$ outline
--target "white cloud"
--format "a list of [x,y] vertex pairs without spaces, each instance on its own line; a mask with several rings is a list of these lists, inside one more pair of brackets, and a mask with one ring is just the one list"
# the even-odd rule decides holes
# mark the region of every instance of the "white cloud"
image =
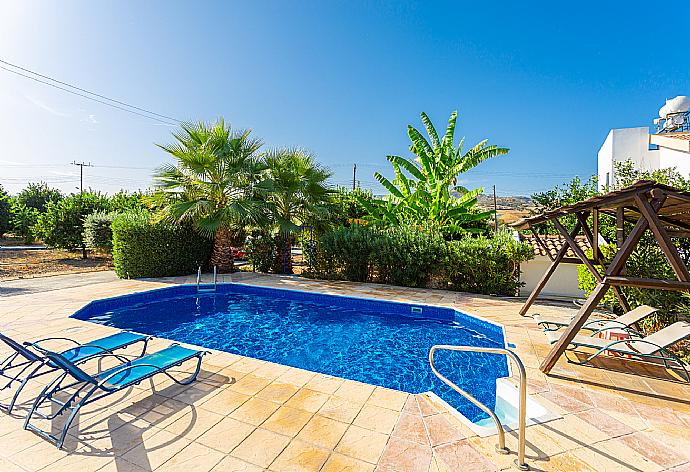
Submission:
[[89,114],[88,117],[88,121],[95,124],[99,123],[98,119],[97,121],[94,114]]
[[42,101],[34,97],[29,95],[25,95],[25,98],[38,107],[56,116],[67,117],[71,116],[70,114],[60,111],[48,105]]

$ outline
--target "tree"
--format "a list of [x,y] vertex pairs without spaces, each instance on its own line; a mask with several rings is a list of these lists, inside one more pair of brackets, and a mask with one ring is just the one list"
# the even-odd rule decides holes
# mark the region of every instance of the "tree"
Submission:
[[[588,180],[584,181],[577,175],[569,182],[562,185],[558,185],[547,191],[533,194],[531,198],[535,204],[535,208],[531,212],[532,215],[536,215],[568,205],[582,201],[599,194],[597,186],[597,176],[593,175]],[[558,234],[558,231],[550,221],[537,226],[537,231],[542,234]],[[562,218],[562,222],[566,228],[570,228],[574,226],[576,217],[572,215]]]
[[233,243],[246,224],[260,222],[263,216],[262,204],[256,197],[256,184],[260,182],[265,166],[258,157],[262,142],[250,136],[250,130],[232,130],[222,118],[215,123],[183,123],[179,131],[173,133],[175,143],[158,146],[175,158],[175,164],[165,164],[153,175],[158,191],[149,201],[160,208],[159,215],[164,219],[176,222],[192,222],[200,234],[214,238],[211,262],[223,272],[232,271],[234,266],[232,251]]
[[421,113],[421,119],[428,135],[429,141],[413,126],[408,126],[408,135],[412,142],[410,150],[416,158],[410,159],[398,156],[387,156],[387,160],[392,164],[395,177],[392,181],[377,172],[374,177],[391,193],[385,200],[361,201],[370,214],[365,218],[371,223],[380,226],[399,226],[403,224],[410,224],[432,228],[440,231],[448,237],[467,232],[485,232],[484,222],[493,215],[492,211],[481,212],[476,209],[477,196],[483,192],[483,188],[470,190],[458,184],[458,175],[468,171],[487,159],[508,153],[509,149],[487,144],[489,140],[483,140],[466,152],[463,152],[464,137],[456,147],[454,140],[457,112],[452,112],[444,135],[441,139],[426,113]]
[[86,191],[81,193],[73,194],[59,200],[48,203],[44,212],[38,216],[38,220],[34,227],[36,234],[49,246],[71,250],[81,248],[83,259],[87,257],[84,235],[84,220],[94,212],[109,211],[109,202],[106,196],[97,192]]
[[317,220],[323,220],[328,213],[328,202],[331,191],[326,183],[332,174],[329,170],[316,163],[314,157],[301,149],[274,149],[264,154],[264,159],[267,169],[267,178],[259,187],[265,200],[276,236],[276,258],[275,271],[280,272],[292,273],[291,248],[294,242],[294,235],[300,230],[301,226]]
[[49,188],[47,184],[43,182],[38,183],[29,183],[16,197],[17,202],[24,206],[38,210],[41,213],[45,212],[47,205],[52,202],[56,202],[64,197],[58,189]]
[[12,203],[12,199],[0,184],[0,236],[1,238],[4,234],[12,229],[11,220],[11,215],[10,211]]

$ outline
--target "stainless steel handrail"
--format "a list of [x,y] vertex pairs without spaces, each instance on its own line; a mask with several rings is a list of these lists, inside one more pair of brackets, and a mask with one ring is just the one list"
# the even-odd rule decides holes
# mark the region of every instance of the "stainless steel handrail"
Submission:
[[[210,289],[203,289],[203,290],[200,288],[201,282],[202,269],[201,266],[199,266],[197,274],[196,288],[197,292],[198,292],[202,291],[207,292],[211,291]],[[213,287],[212,291],[216,293],[217,289],[217,266],[214,265],[213,270]]]
[[518,415],[519,419],[518,432],[518,457],[514,464],[521,470],[529,470],[529,466],[525,461],[525,447],[526,409],[526,371],[524,365],[519,357],[513,351],[503,348],[443,345],[434,345],[429,352],[429,361],[432,370],[437,377],[491,417],[497,427],[499,444],[495,447],[498,453],[507,454],[511,451],[505,446],[505,433],[500,421],[494,412],[484,404],[480,402],[469,393],[463,390],[454,383],[438,372],[435,366],[434,359],[434,353],[438,350],[446,350],[468,352],[479,352],[505,355],[512,359],[518,367],[520,379],[519,386],[519,406]]

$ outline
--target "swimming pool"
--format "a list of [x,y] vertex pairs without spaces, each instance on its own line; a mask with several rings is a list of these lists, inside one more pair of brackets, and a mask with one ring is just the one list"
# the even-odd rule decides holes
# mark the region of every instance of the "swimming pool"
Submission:
[[[428,364],[429,349],[435,344],[449,344],[504,347],[504,335],[501,327],[449,308],[410,304],[236,284],[221,284],[215,293],[196,293],[196,286],[185,285],[148,291],[92,302],[74,314],[75,318],[201,346],[412,393],[432,391],[473,422],[485,418],[485,414],[454,392],[434,376]],[[438,352],[436,362],[439,370],[493,410],[496,399],[496,379],[509,375],[505,357],[480,353]]]

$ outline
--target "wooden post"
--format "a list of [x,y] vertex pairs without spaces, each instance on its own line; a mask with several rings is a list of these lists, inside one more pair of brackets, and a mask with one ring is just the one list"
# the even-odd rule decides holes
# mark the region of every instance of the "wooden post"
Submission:
[[[525,315],[540,293],[548,281],[567,252],[568,246],[567,244],[560,249],[555,258],[534,289],[519,312],[520,316],[525,316]],[[581,225],[579,220],[570,234],[573,238],[580,231]]]
[[620,249],[624,243],[625,237],[625,233],[624,222],[625,224],[624,215],[624,208],[625,207],[621,206],[616,209],[616,238],[617,248]]
[[[569,325],[543,361],[540,366],[540,370],[546,374],[548,374],[561,356],[577,333],[587,320],[605,294],[610,286],[605,280],[600,282],[590,294],[586,302],[580,309]],[[648,225],[646,218],[641,216],[633,229],[617,252],[612,262],[607,269],[605,276],[617,276],[621,274],[627,260],[634,249],[637,245]],[[662,203],[656,200],[653,205],[655,213]]]
[[690,274],[679,254],[675,246],[658,218],[655,211],[646,199],[639,195],[634,196],[641,214],[647,219],[651,230],[679,280],[685,282],[690,281]]
[[598,282],[602,282],[603,278],[593,265],[590,260],[582,250],[577,244],[575,240],[569,236],[566,230],[558,220],[556,217],[552,221],[565,240],[565,246],[569,245],[573,251],[576,255],[588,269],[592,274]]
[[599,249],[599,211],[596,207],[592,211],[592,237],[590,242],[592,247],[593,257],[594,261],[598,261],[600,252]]
[[[596,238],[587,225],[586,214],[576,213],[576,216],[582,225],[583,231],[589,240],[593,248],[598,247],[598,243],[596,243],[598,236]],[[624,311],[630,311],[630,306],[621,288],[617,286],[613,286],[612,288],[620,304]],[[602,268],[604,271],[608,270],[604,260],[603,255],[599,252],[598,256],[593,258]],[[595,213],[599,213],[597,209]],[[597,221],[595,218],[593,221]]]

